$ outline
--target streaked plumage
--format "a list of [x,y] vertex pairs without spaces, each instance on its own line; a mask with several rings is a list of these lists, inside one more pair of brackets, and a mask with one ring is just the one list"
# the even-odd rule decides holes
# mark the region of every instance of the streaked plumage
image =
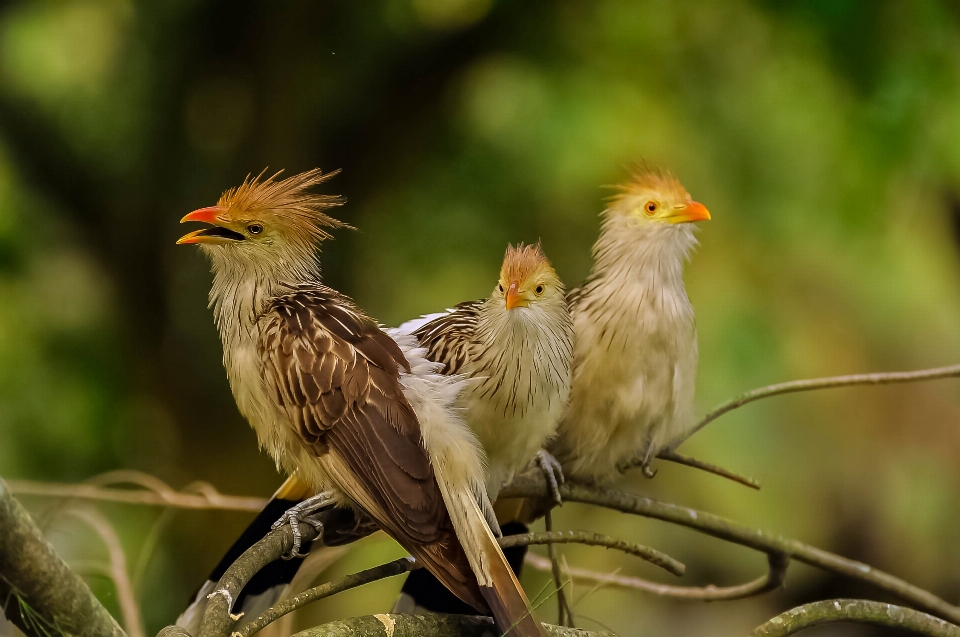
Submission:
[[477,437],[485,452],[488,464],[487,493],[494,502],[501,486],[532,463],[549,438],[553,436],[568,398],[573,347],[573,325],[565,299],[563,285],[539,247],[522,245],[506,251],[498,283],[488,299],[462,303],[444,313],[428,315],[401,325],[395,333],[414,335],[427,352],[427,359],[443,364],[443,373],[460,374],[469,380],[457,401],[465,420]]
[[474,437],[452,406],[463,381],[439,373],[412,338],[391,339],[348,298],[321,284],[316,250],[328,227],[340,224],[322,212],[340,200],[311,194],[306,189],[327,179],[317,170],[279,181],[274,178],[248,180],[238,189],[225,193],[217,207],[196,211],[183,219],[210,222],[213,227],[186,235],[180,243],[199,243],[212,260],[214,272],[211,299],[224,348],[224,362],[238,406],[278,464],[319,491],[331,491],[342,506],[359,506],[462,600],[483,611],[490,607],[503,631],[511,635],[540,635],[542,630],[528,615],[529,605],[484,520],[493,518],[483,483],[483,457]]
[[683,283],[683,265],[697,243],[691,222],[711,218],[705,208],[692,200],[677,178],[653,169],[640,168],[603,213],[602,233],[593,248],[594,264],[585,284],[569,294],[575,329],[575,351],[570,402],[560,425],[558,436],[550,447],[562,464],[566,475],[575,479],[604,482],[617,476],[621,467],[635,461],[648,461],[678,434],[694,424],[693,404],[698,354],[694,313]]

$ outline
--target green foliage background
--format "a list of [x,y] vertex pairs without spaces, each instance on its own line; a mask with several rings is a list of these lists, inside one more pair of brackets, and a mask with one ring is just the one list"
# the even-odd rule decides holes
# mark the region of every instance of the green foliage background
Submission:
[[[349,197],[341,216],[360,231],[339,233],[323,254],[327,279],[388,325],[490,292],[507,242],[539,240],[569,285],[585,277],[606,189],[625,177],[624,165],[643,158],[670,168],[713,214],[686,277],[700,326],[699,410],[754,386],[802,377],[956,364],[960,347],[960,9],[952,0],[824,0],[583,1],[407,0],[333,2],[66,0],[8,3],[0,9],[0,476],[74,482],[117,467],[147,471],[178,487],[202,478],[227,493],[268,495],[281,480],[232,404],[206,299],[210,275],[198,251],[174,246],[180,217],[260,169],[344,168],[327,190]],[[960,396],[955,380],[898,387],[837,390],[772,399],[727,416],[690,441],[683,450],[762,479],[760,493],[666,465],[654,480],[630,477],[627,487],[783,533],[883,568],[956,602],[960,589]],[[113,505],[104,509],[119,528],[131,564],[143,570],[139,588],[148,634],[170,621],[250,516],[215,512],[179,512],[149,556],[142,549],[160,511]],[[797,602],[834,595],[876,594],[794,565],[786,590],[748,601],[710,605],[675,603],[621,591],[597,590],[577,605],[584,628],[600,622],[624,634],[737,635]],[[658,547],[689,563],[688,584],[732,584],[760,574],[765,559],[665,525],[568,505],[557,520],[563,528],[592,528]],[[55,515],[60,503],[27,498],[61,551],[72,560],[104,559],[101,547],[82,527]],[[298,620],[309,622],[387,609],[400,584],[393,579],[322,602]],[[564,549],[570,564],[664,579],[649,567],[592,549]],[[381,538],[362,544],[330,572],[345,573],[399,554],[396,545]],[[110,582],[90,576],[95,590],[116,610]],[[534,593],[547,584],[544,574],[529,572],[524,581]]]

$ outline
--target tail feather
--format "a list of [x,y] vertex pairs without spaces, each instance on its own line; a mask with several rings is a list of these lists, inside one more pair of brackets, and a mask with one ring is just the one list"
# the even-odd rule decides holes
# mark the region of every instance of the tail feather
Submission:
[[480,592],[487,604],[501,633],[507,637],[545,637],[546,633],[533,616],[531,606],[519,582],[486,521],[485,511],[493,510],[485,493],[481,491],[479,503],[475,496],[476,490],[467,485],[457,487],[458,480],[448,478],[443,463],[436,463],[435,468],[436,476],[455,530],[479,585]]

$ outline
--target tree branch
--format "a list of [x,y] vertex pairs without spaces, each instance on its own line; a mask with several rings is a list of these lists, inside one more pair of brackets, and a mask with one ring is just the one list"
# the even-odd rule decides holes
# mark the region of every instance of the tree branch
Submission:
[[767,386],[751,390],[723,403],[705,416],[694,428],[671,441],[667,447],[672,450],[707,425],[721,416],[748,403],[764,398],[789,393],[858,385],[876,385],[913,382],[960,376],[960,365],[904,372],[870,373],[791,381]]
[[[551,564],[551,574],[554,580],[555,592],[557,599],[557,608],[558,616],[557,625],[562,626],[575,626],[575,618],[564,588],[559,563],[557,559],[554,543],[548,543],[547,547],[549,560]],[[552,516],[551,509],[548,508],[544,514],[544,519],[545,529],[548,534],[553,532]],[[503,542],[501,538],[501,548],[504,548]]]
[[621,551],[640,558],[653,564],[677,576],[682,576],[686,570],[684,564],[661,552],[645,546],[604,535],[585,531],[552,531],[541,533],[531,533],[506,536],[498,540],[502,549],[516,546],[564,544],[574,543],[592,546],[600,546]]
[[330,596],[371,582],[401,574],[420,568],[414,559],[409,557],[404,557],[385,564],[350,575],[333,582],[328,582],[310,589],[277,604],[235,633],[230,637],[250,637],[281,617],[307,604]]
[[[292,637],[425,637],[488,637],[495,635],[493,622],[489,618],[468,616],[435,614],[423,615],[382,614],[352,618],[318,626],[297,633]],[[553,637],[616,637],[613,633],[589,631],[543,624],[547,634]]]
[[[759,490],[761,486],[760,482],[752,477],[742,476],[722,467],[686,456],[684,456],[674,451],[662,451],[657,456],[657,458],[667,461],[702,470],[728,479],[754,489]],[[624,470],[637,466],[642,463],[639,462],[625,468]]]
[[266,499],[260,498],[222,495],[208,483],[196,483],[192,486],[198,493],[178,492],[155,478],[154,480],[164,487],[158,490],[154,488],[130,489],[109,488],[90,483],[74,484],[49,483],[26,480],[13,480],[8,483],[13,494],[85,499],[182,508],[189,509],[213,509],[260,512],[267,503]]
[[[719,516],[680,506],[661,502],[637,495],[611,489],[599,489],[568,482],[559,487],[565,502],[577,502],[596,505],[627,513],[653,518],[680,525],[728,541],[768,553],[780,553],[809,565],[869,583],[906,601],[917,608],[957,623],[960,619],[960,607],[954,606],[930,592],[861,562],[856,562],[788,538],[743,526]],[[500,497],[541,498],[546,486],[542,473],[528,470],[501,491]]]
[[[421,568],[413,558],[405,557],[388,563],[347,576],[337,581],[325,583],[310,589],[277,604],[232,635],[240,637],[250,637],[281,617],[313,602],[359,586]],[[535,544],[578,543],[617,549],[642,558],[663,568],[676,575],[682,575],[685,568],[683,564],[658,551],[639,545],[621,541],[610,537],[588,532],[549,532],[523,534],[504,537],[498,540],[502,548]],[[262,553],[248,555],[246,553],[235,562],[234,567],[242,561],[254,564],[264,557]],[[292,533],[289,539],[290,546],[280,546],[285,553],[292,545]],[[218,590],[224,583],[225,575],[218,585]],[[202,629],[200,637],[207,637]],[[203,622],[210,611],[209,606]]]
[[[737,600],[759,595],[775,590],[783,585],[789,563],[785,555],[772,553],[767,556],[770,563],[767,575],[740,585],[721,587],[710,585],[703,587],[681,586],[666,585],[635,577],[624,576],[614,573],[603,573],[582,568],[570,567],[566,570],[573,579],[597,584],[612,585],[680,600],[708,602]],[[550,572],[552,566],[550,560],[534,554],[528,554],[525,559],[526,563],[538,570]]]
[[0,603],[7,618],[27,634],[32,637],[55,631],[80,637],[125,637],[125,633],[96,598],[84,581],[63,562],[43,536],[28,514],[14,497],[4,481],[0,480]]
[[775,617],[754,630],[751,637],[787,637],[807,628],[830,623],[848,622],[870,624],[894,628],[932,637],[960,637],[960,627],[919,611],[889,604],[864,600],[838,599],[815,602],[800,606]]
[[106,518],[93,508],[84,507],[69,509],[67,513],[80,519],[93,529],[104,543],[108,551],[110,565],[109,570],[109,578],[113,581],[124,622],[124,626],[130,637],[144,637],[145,633],[143,627],[139,609],[128,574],[126,564],[126,558],[116,531]]
[[[234,601],[245,586],[256,573],[268,564],[280,558],[293,547],[293,534],[291,525],[286,525],[272,531],[242,554],[227,570],[219,581],[215,591],[211,594],[203,616],[198,637],[219,637],[228,634],[238,617],[231,615]],[[317,537],[317,530],[311,525],[304,523],[299,526],[303,541],[306,545]]]

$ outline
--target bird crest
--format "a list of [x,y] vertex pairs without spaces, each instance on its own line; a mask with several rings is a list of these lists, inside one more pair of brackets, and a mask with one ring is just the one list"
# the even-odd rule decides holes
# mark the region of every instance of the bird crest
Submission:
[[521,243],[516,246],[508,245],[501,270],[501,279],[508,281],[522,281],[533,275],[546,269],[552,272],[553,268],[543,253],[539,244],[525,245]]
[[652,192],[668,195],[677,200],[681,201],[690,199],[690,195],[680,182],[673,174],[645,161],[632,163],[627,169],[630,173],[629,178],[623,183],[613,187],[618,193],[609,198],[611,204],[615,204],[627,198]]
[[332,237],[324,228],[351,227],[345,223],[327,215],[322,211],[345,204],[345,200],[342,196],[312,193],[308,191],[311,187],[325,182],[341,171],[335,170],[325,174],[319,169],[313,169],[278,181],[282,170],[268,177],[264,177],[266,169],[255,177],[247,176],[241,185],[224,192],[218,200],[218,207],[226,209],[229,216],[235,219],[254,217],[272,216],[305,230],[316,240],[326,240]]

